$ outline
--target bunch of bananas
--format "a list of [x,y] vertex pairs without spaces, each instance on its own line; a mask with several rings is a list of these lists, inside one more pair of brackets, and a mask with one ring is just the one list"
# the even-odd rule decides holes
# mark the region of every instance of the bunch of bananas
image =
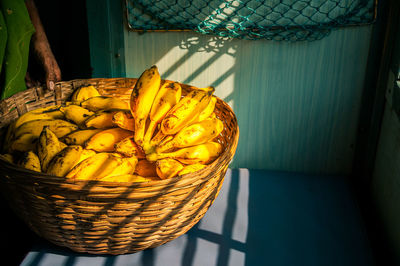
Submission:
[[200,170],[217,158],[222,151],[222,145],[214,140],[222,131],[224,126],[222,121],[216,117],[214,110],[217,99],[213,94],[214,88],[193,88],[187,95],[182,95],[182,89],[179,83],[170,81],[162,81],[156,65],[144,71],[133,88],[129,102],[115,97],[102,96],[94,86],[83,86],[73,92],[71,100],[63,105],[41,108],[25,113],[9,125],[2,154],[0,158],[31,170],[75,180],[93,180],[131,182],[140,182],[170,178]]

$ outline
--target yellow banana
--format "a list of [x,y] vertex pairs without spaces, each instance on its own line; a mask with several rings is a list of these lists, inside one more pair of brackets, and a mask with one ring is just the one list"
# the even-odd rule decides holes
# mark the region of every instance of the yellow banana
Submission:
[[213,95],[209,103],[205,109],[201,112],[196,120],[196,122],[199,122],[204,120],[208,118],[213,114],[217,100],[218,99],[214,96]]
[[80,156],[73,166],[72,165],[71,169],[82,161],[98,153],[94,152],[96,151],[85,149],[83,149],[80,155]]
[[95,113],[91,111],[78,105],[72,104],[64,107],[60,107],[60,111],[64,113],[66,119],[76,124],[83,129],[85,120],[87,119]]
[[186,174],[192,173],[202,169],[205,167],[206,167],[206,165],[198,163],[193,164],[185,165],[182,170],[179,171],[178,175],[180,176]]
[[82,130],[77,130],[70,133],[64,136],[62,139],[67,145],[84,145],[84,143],[94,135],[102,131],[102,129],[84,129]]
[[36,150],[36,145],[38,137],[35,135],[31,134],[27,133],[29,134],[24,134],[12,141],[7,149],[7,151],[11,153],[15,151],[25,152],[31,150]]
[[114,148],[115,144],[126,138],[130,136],[132,136],[132,132],[124,129],[118,128],[109,128],[111,129],[106,129],[97,133],[94,135],[86,142],[85,147],[87,149],[91,149],[96,151],[99,152],[114,151],[115,147]]
[[104,177],[100,179],[100,181],[113,182],[127,182],[131,183],[140,182],[147,182],[156,180],[160,180],[159,179],[158,177],[145,177],[138,175],[128,174],[124,174],[126,175],[110,176]]
[[85,122],[85,126],[88,128],[96,128],[100,129],[111,128],[115,126],[113,122],[113,118],[116,111],[98,111],[87,119]]
[[75,90],[71,98],[71,101],[75,103],[79,103],[93,97],[100,96],[100,94],[96,88],[94,86],[90,85],[88,86],[83,86]]
[[69,146],[65,143],[59,140],[60,149],[62,150],[63,149]]
[[133,173],[138,162],[138,158],[135,156],[131,156],[129,157],[122,157],[124,161],[126,161],[130,163],[133,168],[132,174]]
[[55,105],[53,106],[47,106],[38,108],[31,110],[27,111],[30,113],[38,114],[43,113],[51,113],[55,111],[58,111],[60,107],[60,105]]
[[153,153],[146,156],[149,161],[155,161],[166,158],[170,158],[178,160],[185,164],[192,164],[196,163],[207,164],[211,162],[218,157],[222,150],[222,145],[216,142],[209,142],[207,143],[198,145],[177,150],[177,151],[165,153]]
[[150,143],[157,126],[172,107],[176,105],[179,101],[181,97],[181,93],[182,91],[181,87],[178,82],[165,81],[159,90],[152,105],[149,117],[150,118],[150,122],[145,134],[143,141],[143,147],[146,151],[152,149],[151,145]]
[[19,165],[27,169],[38,172],[41,172],[41,166],[39,158],[37,154],[32,151],[27,151],[22,154],[22,156],[18,162]]
[[68,178],[72,178],[75,180],[98,180],[104,177],[112,175],[113,173],[118,174],[116,170],[117,169],[122,172],[121,165],[125,168],[129,168],[128,170],[134,171],[134,167],[132,167],[132,163],[127,159],[124,160],[124,158],[120,156],[115,154],[102,152],[103,153],[98,153],[82,161],[73,167],[70,172],[65,176]]
[[9,148],[12,141],[15,136],[15,130],[25,123],[31,121],[35,120],[52,119],[64,119],[64,114],[59,110],[60,106],[50,106],[48,107],[44,107],[29,111],[21,116],[11,123],[8,126],[4,141],[3,147],[3,151],[7,151]]
[[132,117],[131,113],[122,111],[119,111],[115,113],[112,119],[113,124],[119,127],[127,130],[134,131],[134,126],[135,126],[134,122],[134,118]]
[[175,148],[182,148],[196,145],[205,143],[210,141],[220,134],[222,131],[224,126],[222,121],[215,117],[215,118],[203,120],[203,121],[193,124],[184,128],[175,135],[172,140],[164,142],[164,141],[159,144],[156,149],[158,153],[166,151]]
[[[66,177],[76,180],[88,180],[98,178],[98,175],[102,173],[108,166],[109,168],[109,163],[106,163],[112,155],[109,153],[98,153],[94,155],[87,158],[74,166],[66,175]],[[107,174],[113,170],[108,168],[109,172]]]
[[142,146],[142,144],[145,132],[146,122],[151,108],[158,91],[159,91],[161,80],[158,70],[156,66],[152,66],[151,68],[145,70],[139,78],[136,83],[132,91],[130,101],[130,109],[132,114],[134,118],[135,125],[134,136],[135,141],[138,145]]
[[137,145],[134,141],[133,136],[129,136],[129,137],[123,139],[115,144],[115,152],[122,154],[125,156],[129,157],[134,156],[138,158],[138,159],[142,159],[145,158],[145,154],[140,146]]
[[56,135],[52,132],[48,126],[44,126],[44,127],[38,139],[37,152],[40,161],[41,167],[43,172],[46,172],[48,164],[55,155],[61,151],[61,148],[60,143]]
[[149,177],[157,176],[156,167],[156,166],[155,162],[150,162],[144,159],[140,160],[139,160],[136,166],[135,171],[134,173],[140,176]]
[[17,119],[15,121],[14,129],[16,129],[23,124],[27,122],[35,120],[50,119],[62,119],[64,118],[64,114],[60,110],[60,106],[49,106],[51,107],[46,107],[37,109],[27,112],[22,115]]
[[17,138],[24,134],[31,134],[37,137],[39,136],[45,126],[49,127],[50,130],[59,138],[73,131],[78,129],[78,126],[62,119],[45,119],[41,120],[35,120],[24,123],[20,127],[16,129],[15,133],[15,137]]
[[46,171],[47,173],[53,175],[63,177],[68,173],[77,162],[79,159],[83,150],[81,146],[77,145],[71,145],[65,148],[55,155],[49,163]]
[[107,174],[107,175],[103,177],[106,178],[114,176],[119,176],[129,174],[133,174],[138,160],[135,156],[131,156],[133,157],[122,157],[117,159],[115,159],[120,161],[120,164],[114,168],[111,172],[112,173]]
[[156,171],[158,176],[162,179],[166,179],[171,178],[175,176],[183,169],[183,165],[179,162],[176,160],[169,158],[164,158],[166,159],[161,159],[156,162]]
[[206,108],[210,101],[212,97],[212,91],[193,90],[180,100],[167,114],[164,118],[161,123],[161,129],[164,134],[168,135],[175,134],[181,130],[184,127],[197,119],[200,113]]
[[80,103],[82,107],[94,112],[98,111],[119,110],[129,110],[129,104],[121,99],[119,98],[110,97],[102,96],[96,96],[88,99]]

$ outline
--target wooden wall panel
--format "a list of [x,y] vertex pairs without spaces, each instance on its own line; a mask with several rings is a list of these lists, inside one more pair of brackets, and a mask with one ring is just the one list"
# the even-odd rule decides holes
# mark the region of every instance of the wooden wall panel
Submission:
[[141,34],[125,31],[125,59],[126,77],[138,77],[144,69],[156,63],[163,78],[199,86],[207,86],[212,85],[216,87],[216,95],[222,98],[232,106],[237,116],[241,133],[237,152],[231,166],[315,173],[348,174],[351,170],[355,137],[372,26],[344,28],[334,31],[327,37],[319,41],[307,42],[288,42],[232,40],[202,35],[191,32],[169,32]]

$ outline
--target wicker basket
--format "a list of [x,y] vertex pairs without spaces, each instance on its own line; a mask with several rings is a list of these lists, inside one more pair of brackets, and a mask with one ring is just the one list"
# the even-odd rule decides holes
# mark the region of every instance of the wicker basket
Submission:
[[[68,247],[74,251],[95,254],[119,254],[132,253],[149,248],[153,248],[176,238],[186,232],[202,218],[217,196],[223,182],[228,165],[232,159],[237,146],[239,131],[234,113],[226,103],[218,99],[216,106],[216,115],[224,122],[225,128],[217,139],[225,148],[223,153],[210,165],[197,172],[165,180],[136,183],[124,183],[89,181],[68,181],[61,178],[23,169],[13,164],[0,160],[1,171],[0,176],[2,193],[11,207],[32,230],[42,237],[57,245]],[[57,83],[55,91],[43,93],[41,88],[29,89],[0,102],[0,126],[3,130],[9,122],[26,112],[38,108],[62,103],[67,100],[75,88],[91,84],[96,86],[102,95],[121,97],[128,100],[133,86],[137,79],[125,78],[95,79],[75,80]],[[190,86],[182,84],[183,93],[190,91]]]

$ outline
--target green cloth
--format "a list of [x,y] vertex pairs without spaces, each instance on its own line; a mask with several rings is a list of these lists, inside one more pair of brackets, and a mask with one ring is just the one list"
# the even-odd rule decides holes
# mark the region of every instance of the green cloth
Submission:
[[0,73],[2,73],[2,64],[6,47],[7,41],[7,29],[4,18],[2,12],[0,12]]
[[31,22],[24,0],[0,0],[0,79],[1,99],[7,98],[26,89],[25,78],[28,64],[29,46],[32,35],[35,31],[35,29]]

